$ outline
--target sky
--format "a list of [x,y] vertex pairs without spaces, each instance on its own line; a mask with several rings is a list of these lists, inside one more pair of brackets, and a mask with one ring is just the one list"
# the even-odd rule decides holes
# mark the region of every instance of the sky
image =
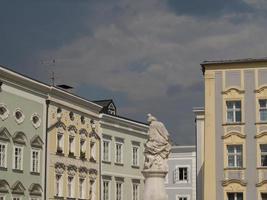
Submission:
[[267,1],[261,0],[97,0],[1,0],[0,13],[0,64],[21,73],[50,84],[52,70],[55,74],[56,84],[67,84],[75,87],[74,93],[90,100],[113,99],[117,107],[119,115],[145,122],[147,113],[151,113],[164,123],[171,135],[172,141],[178,145],[192,145],[195,141],[194,115],[191,108],[204,106],[204,90],[203,77],[200,66],[201,62],[207,60],[237,59],[244,58],[261,58],[267,56]]

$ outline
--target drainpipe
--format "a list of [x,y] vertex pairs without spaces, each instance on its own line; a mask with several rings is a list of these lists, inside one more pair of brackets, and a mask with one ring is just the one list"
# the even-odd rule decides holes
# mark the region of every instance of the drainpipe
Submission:
[[47,163],[48,151],[47,146],[48,148],[48,115],[50,100],[46,100],[46,133],[45,138],[46,136],[45,141],[45,173],[44,171],[45,175],[44,191],[44,200],[48,199],[46,198],[47,188],[47,172],[48,168]]

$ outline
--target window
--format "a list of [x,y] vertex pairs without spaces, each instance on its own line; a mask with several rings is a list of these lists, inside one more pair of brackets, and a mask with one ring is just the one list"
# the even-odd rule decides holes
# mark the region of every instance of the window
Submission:
[[59,153],[63,153],[63,134],[62,133],[58,133],[57,136],[57,152]]
[[267,193],[261,193],[261,200],[267,200]]
[[1,194],[0,199],[1,200],[5,200],[5,196],[2,196]]
[[57,173],[56,178],[56,196],[62,196],[63,194],[63,190],[62,179],[62,175],[58,175]]
[[139,166],[139,160],[138,151],[138,147],[137,146],[133,146],[132,151],[132,165],[135,166]]
[[97,151],[96,147],[97,149],[97,147],[95,142],[91,141],[90,144],[91,151],[90,154],[90,158],[91,160],[96,161],[97,159],[96,155]]
[[176,199],[179,200],[188,200],[188,197],[182,196],[180,196]]
[[260,144],[261,156],[261,166],[267,166],[267,144]]
[[115,158],[115,162],[118,163],[122,163],[122,143],[116,143],[116,150],[115,155],[116,153]]
[[33,172],[37,172],[38,174],[40,167],[39,165],[40,161],[40,151],[38,150],[32,150],[31,161],[31,171]]
[[109,200],[109,181],[103,181],[103,200]]
[[267,121],[267,99],[260,99],[259,102],[260,107],[259,110],[260,117],[260,121]]
[[74,184],[73,186],[74,181],[74,179],[73,181],[74,177],[70,177],[69,175],[68,180],[68,197],[74,197]]
[[110,142],[111,141],[103,140],[103,161],[110,161],[110,154],[109,156],[110,152],[110,148],[109,150],[110,146]]
[[23,148],[21,147],[15,146],[14,149],[14,155],[13,168],[18,170],[22,170],[23,162]]
[[241,101],[226,101],[227,109],[227,121],[228,123],[241,122]]
[[2,167],[6,168],[6,162],[7,148],[7,144],[1,143],[0,144],[0,167]]
[[120,182],[116,182],[116,200],[122,200],[122,183]]
[[80,198],[83,199],[85,198],[85,189],[84,184],[85,186],[85,180],[81,178],[79,180],[79,184]]
[[86,153],[85,155],[86,149],[85,140],[84,139],[80,139],[80,157],[81,159],[85,159],[86,155]]
[[243,166],[242,151],[242,145],[227,145],[228,157],[228,167],[239,168]]
[[73,136],[69,136],[69,154],[70,156],[74,156],[75,148],[75,144],[74,137]]
[[139,187],[138,186],[140,185],[136,184],[133,184],[133,188],[132,192],[133,192],[132,196],[132,200],[139,200],[139,190],[138,192]]
[[174,171],[174,183],[183,182],[188,182],[188,167],[176,167]]
[[227,193],[228,200],[243,200],[243,193]]
[[14,197],[11,199],[16,200],[21,200],[21,198],[19,197]]

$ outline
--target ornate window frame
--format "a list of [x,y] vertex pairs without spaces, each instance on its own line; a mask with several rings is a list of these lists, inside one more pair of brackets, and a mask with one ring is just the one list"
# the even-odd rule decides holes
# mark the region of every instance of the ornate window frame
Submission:
[[10,113],[8,109],[7,105],[6,105],[2,103],[0,103],[0,110],[1,108],[6,110],[5,111],[3,114],[0,114],[0,117],[2,121],[6,120],[9,116]]
[[[30,121],[31,119],[32,125],[33,125],[35,129],[39,128],[41,124],[41,118],[38,113],[33,113],[31,116]],[[37,117],[37,122],[35,122],[35,120]]]
[[[21,108],[16,108],[14,112],[13,113],[14,118],[17,124],[20,124],[24,122],[25,118],[25,116]],[[20,113],[21,117],[20,115],[20,118],[17,118],[17,113]]]

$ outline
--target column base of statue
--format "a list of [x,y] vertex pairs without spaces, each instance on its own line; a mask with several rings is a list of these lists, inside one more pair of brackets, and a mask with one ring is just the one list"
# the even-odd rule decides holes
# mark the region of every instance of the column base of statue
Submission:
[[168,172],[166,171],[145,170],[141,172],[144,176],[145,178],[145,184],[144,189],[143,200],[168,200],[168,197],[166,192],[164,183],[165,181],[165,177]]

